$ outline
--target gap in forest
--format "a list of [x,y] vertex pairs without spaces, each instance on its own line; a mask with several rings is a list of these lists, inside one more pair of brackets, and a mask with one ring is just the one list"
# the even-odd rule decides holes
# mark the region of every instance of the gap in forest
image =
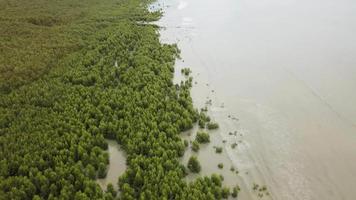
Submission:
[[108,148],[107,152],[109,153],[109,159],[110,161],[108,166],[107,167],[107,174],[105,178],[95,180],[97,181],[97,182],[104,191],[106,190],[108,184],[111,183],[117,191],[118,189],[118,179],[125,171],[127,167],[126,164],[126,155],[124,151],[120,146],[115,140],[111,140],[105,139],[108,144]]

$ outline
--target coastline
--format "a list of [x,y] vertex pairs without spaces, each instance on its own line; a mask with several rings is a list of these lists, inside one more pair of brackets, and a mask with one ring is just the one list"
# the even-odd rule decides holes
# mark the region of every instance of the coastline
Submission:
[[[199,83],[193,85],[192,96],[195,107],[200,108],[204,106],[207,98],[212,99],[213,105],[209,115],[220,124],[222,138],[230,138],[228,132],[236,129],[245,135],[239,151],[229,151],[229,156],[237,167],[253,171],[245,180],[250,186],[253,181],[266,183],[273,199],[278,200],[350,199],[356,194],[351,187],[356,167],[356,160],[350,157],[356,150],[353,144],[355,128],[352,122],[356,113],[351,105],[356,98],[354,91],[354,73],[355,59],[349,56],[356,48],[355,43],[349,43],[353,38],[348,35],[355,21],[349,6],[356,4],[344,1],[336,5],[320,3],[324,9],[320,10],[318,3],[305,1],[295,2],[226,1],[217,3],[216,1],[165,1],[171,3],[161,24],[167,27],[161,34],[162,40],[171,43],[177,43],[182,52],[182,60],[177,62],[178,69],[188,67],[192,68],[194,80]],[[229,122],[227,115],[235,115],[239,120],[236,124]],[[325,32],[326,26],[331,31]],[[338,13],[339,18],[332,14]]]
[[[187,53],[194,55],[194,50],[189,52],[185,52],[186,48],[182,49],[180,47],[182,41],[189,41],[189,38],[182,37],[177,35],[174,30],[181,30],[181,32],[187,32],[190,30],[185,30],[184,26],[177,26],[174,19],[172,23],[172,16],[167,20],[167,16],[175,12],[174,9],[182,10],[189,4],[181,1],[174,1],[163,3],[159,3],[162,1],[157,1],[163,11],[163,16],[156,24],[160,25],[161,42],[169,44],[177,44],[181,51],[182,57],[176,60],[175,67],[174,82],[177,83],[186,79],[181,73],[181,69],[188,67],[192,69],[193,85],[191,92],[194,107],[198,109],[203,108],[207,105],[209,117],[220,125],[218,130],[209,131],[211,142],[206,145],[202,145],[198,153],[193,152],[190,147],[186,151],[184,156],[181,160],[182,165],[186,163],[191,155],[197,155],[202,165],[202,172],[198,175],[190,174],[186,179],[191,182],[198,177],[203,176],[209,176],[214,173],[224,175],[224,185],[231,187],[237,184],[242,188],[239,194],[239,199],[249,199],[254,200],[261,199],[256,191],[253,191],[252,187],[254,183],[268,186],[263,175],[259,170],[249,151],[249,144],[244,138],[239,136],[245,131],[241,126],[237,118],[238,114],[231,113],[228,108],[224,106],[224,102],[221,102],[218,97],[219,91],[214,90],[212,83],[209,79],[206,72],[196,67],[204,65],[202,59],[198,65],[185,61]],[[196,131],[200,129],[195,125],[193,129],[182,133],[182,139],[187,139],[189,142],[194,140]],[[189,24],[190,19],[182,17],[187,29],[194,29],[194,26]],[[225,150],[220,154],[216,154],[214,148],[216,146],[221,146]],[[268,190],[269,195],[263,197],[264,200],[273,199],[273,190]],[[239,174],[230,171],[230,167],[234,167],[237,170],[239,170]],[[218,163],[224,163],[224,168],[220,170],[217,166]],[[236,149],[232,149],[231,145],[235,143],[239,143]],[[228,133],[237,131],[237,137]],[[210,99],[213,104],[206,104]]]

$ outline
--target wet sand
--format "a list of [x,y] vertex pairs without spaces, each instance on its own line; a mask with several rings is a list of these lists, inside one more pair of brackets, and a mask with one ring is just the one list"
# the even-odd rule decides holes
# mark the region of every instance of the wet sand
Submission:
[[[224,175],[227,184],[239,184],[246,187],[240,199],[259,199],[251,189],[253,183],[266,184],[273,199],[282,200],[345,200],[356,200],[356,122],[356,56],[356,2],[349,0],[334,1],[330,0],[298,1],[291,0],[251,1],[237,0],[197,0],[193,1],[161,0],[165,14],[158,24],[167,28],[161,31],[162,42],[177,43],[181,51],[182,60],[177,62],[176,76],[179,76],[181,68],[188,67],[192,68],[195,84],[192,90],[194,104],[199,108],[204,106],[207,98],[212,99],[209,113],[215,121],[219,122],[221,128],[212,134],[212,143],[202,149],[198,156],[203,166],[202,175],[218,172],[217,163],[224,162]],[[216,155],[211,146],[221,142],[224,138],[226,141],[223,155]],[[230,162],[241,172],[239,176],[229,176]],[[234,150],[229,146],[236,141],[241,143]],[[239,136],[233,137],[227,133],[237,130]],[[235,116],[238,120],[230,119]]]
[[107,176],[105,178],[101,179],[97,179],[97,182],[103,190],[106,190],[108,184],[111,183],[113,184],[114,188],[118,189],[118,178],[125,172],[126,168],[126,158],[125,154],[116,141],[112,140],[106,140],[108,144],[108,148],[109,158],[110,162],[108,166]]

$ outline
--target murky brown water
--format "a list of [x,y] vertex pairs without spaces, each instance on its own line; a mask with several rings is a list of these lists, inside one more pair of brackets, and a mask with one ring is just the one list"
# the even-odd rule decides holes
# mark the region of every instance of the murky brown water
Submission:
[[[161,0],[161,5],[170,6],[165,8],[165,15],[159,24],[168,28],[160,33],[164,42],[176,42],[181,49],[183,61],[177,62],[177,68],[191,67],[197,84],[193,87],[192,94],[196,106],[202,107],[209,96],[213,103],[210,109],[210,113],[214,119],[220,123],[221,128],[213,138],[213,143],[219,143],[222,139],[226,139],[225,154],[219,157],[208,147],[199,154],[199,158],[203,164],[203,174],[215,173],[217,161],[230,162],[243,172],[237,177],[226,174],[228,183],[239,182],[247,188],[241,199],[253,199],[257,196],[251,190],[252,182],[266,184],[274,199],[281,200],[356,200],[356,131],[356,1],[348,0],[221,0]],[[236,141],[241,143],[235,150],[229,146]],[[239,136],[231,136],[227,133],[236,130]],[[235,116],[240,120],[233,120],[227,115]],[[229,169],[229,163],[225,168]]]
[[116,141],[112,140],[107,140],[108,146],[108,151],[110,158],[109,157],[110,162],[108,167],[107,176],[103,179],[98,179],[97,182],[101,187],[104,190],[106,190],[108,183],[112,183],[115,188],[118,188],[118,180],[119,176],[123,174],[126,169],[126,158],[125,154]]

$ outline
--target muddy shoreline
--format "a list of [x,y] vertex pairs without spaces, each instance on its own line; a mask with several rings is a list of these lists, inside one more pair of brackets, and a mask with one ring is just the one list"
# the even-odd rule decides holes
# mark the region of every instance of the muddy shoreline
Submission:
[[[209,115],[222,127],[213,134],[212,146],[226,139],[223,155],[215,155],[211,146],[204,147],[199,156],[204,175],[217,172],[226,173],[226,184],[237,182],[247,187],[241,194],[241,199],[259,199],[252,189],[253,183],[266,184],[270,193],[270,198],[284,200],[353,199],[356,195],[352,188],[355,184],[356,164],[355,127],[356,107],[351,104],[356,100],[355,88],[356,60],[352,55],[356,50],[356,43],[351,35],[356,32],[355,3],[346,1],[336,3],[331,1],[283,1],[274,0],[270,2],[250,1],[197,1],[167,0],[160,3],[165,14],[158,24],[166,28],[161,30],[161,41],[168,43],[177,43],[181,51],[182,60],[176,61],[176,80],[180,80],[180,69],[187,67],[192,69],[195,83],[192,90],[193,101],[197,108],[203,108],[208,99],[212,99],[212,104],[209,108]],[[231,164],[241,171],[248,172],[238,177],[227,175]],[[219,170],[216,165],[220,159],[225,159],[227,172]],[[239,138],[228,134],[232,131],[237,131]],[[235,142],[239,144],[236,149],[231,149],[230,145]],[[231,116],[238,118],[232,121]]]

